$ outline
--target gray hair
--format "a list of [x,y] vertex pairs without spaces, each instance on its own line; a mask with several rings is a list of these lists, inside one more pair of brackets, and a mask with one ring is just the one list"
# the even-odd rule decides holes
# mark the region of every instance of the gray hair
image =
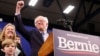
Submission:
[[39,17],[42,17],[48,24],[48,18],[43,16],[38,16],[37,16],[34,21],[35,24],[36,22],[37,21]]

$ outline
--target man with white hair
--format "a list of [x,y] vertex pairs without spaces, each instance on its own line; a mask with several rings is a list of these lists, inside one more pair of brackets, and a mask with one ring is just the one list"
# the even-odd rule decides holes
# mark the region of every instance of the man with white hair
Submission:
[[48,33],[47,31],[48,25],[48,21],[47,17],[41,16],[37,16],[34,21],[35,27],[38,29],[36,30],[34,29],[31,31],[30,32],[25,29],[21,19],[21,15],[20,12],[21,10],[24,6],[24,1],[18,1],[16,6],[15,17],[15,25],[18,30],[21,34],[30,44],[32,49],[31,52],[31,56],[54,56],[53,53],[53,37],[52,33]]

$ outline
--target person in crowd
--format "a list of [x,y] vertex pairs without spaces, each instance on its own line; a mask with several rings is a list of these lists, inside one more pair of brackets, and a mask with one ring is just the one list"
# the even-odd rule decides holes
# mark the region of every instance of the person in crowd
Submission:
[[[4,40],[9,39],[11,39],[15,41],[16,37],[16,35],[15,26],[13,24],[9,23],[5,25],[1,33],[0,38],[0,48],[1,50],[1,44]],[[22,48],[17,45],[16,51],[15,54],[17,56],[25,56],[24,52],[22,52],[24,51],[19,48]],[[5,53],[0,50],[0,56],[1,55],[5,55]]]
[[[17,34],[15,40],[16,43],[18,48],[23,51],[24,50],[20,47],[22,46],[21,43],[21,39],[20,35]],[[26,56],[24,54],[26,53],[22,52],[21,55]]]
[[17,48],[16,42],[13,40],[11,39],[7,39],[3,41],[1,45],[2,49],[1,50],[6,54],[3,56],[15,56],[16,46]]
[[31,31],[28,31],[24,26],[22,22],[21,15],[20,13],[22,8],[24,7],[24,1],[18,1],[16,5],[15,17],[14,22],[15,20],[15,25],[17,29],[21,34],[30,44],[32,49],[31,52],[31,56],[54,56],[53,51],[53,37],[52,33],[48,32],[47,28],[48,30],[48,22],[49,24],[47,17],[41,16],[37,16],[34,21],[34,22],[36,29],[32,29]]
[[19,35],[17,33],[15,41],[16,43],[21,44],[21,40]]

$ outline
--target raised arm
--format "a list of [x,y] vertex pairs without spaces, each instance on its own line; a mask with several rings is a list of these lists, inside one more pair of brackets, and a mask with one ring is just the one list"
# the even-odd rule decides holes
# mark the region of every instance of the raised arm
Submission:
[[14,20],[16,28],[27,41],[30,42],[30,37],[29,39],[30,35],[28,31],[26,30],[28,29],[25,29],[24,25],[23,25],[20,12],[21,12],[21,10],[24,6],[24,1],[18,1],[16,5],[15,16]]

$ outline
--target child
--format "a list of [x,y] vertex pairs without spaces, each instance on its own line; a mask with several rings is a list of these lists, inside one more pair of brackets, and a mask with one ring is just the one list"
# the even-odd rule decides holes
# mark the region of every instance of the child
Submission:
[[20,51],[19,55],[16,56],[26,56],[22,48],[21,44],[21,40],[20,35],[16,35],[15,41],[17,45],[18,48],[17,47],[17,52],[15,53],[18,53],[19,52],[18,49],[20,50],[22,51]]
[[16,47],[16,43],[12,40],[11,39],[7,39],[3,41],[2,44],[2,49],[1,49],[5,54],[5,56],[16,56],[14,55],[15,53]]
[[19,35],[16,35],[15,42],[19,44],[21,44],[21,40]]

